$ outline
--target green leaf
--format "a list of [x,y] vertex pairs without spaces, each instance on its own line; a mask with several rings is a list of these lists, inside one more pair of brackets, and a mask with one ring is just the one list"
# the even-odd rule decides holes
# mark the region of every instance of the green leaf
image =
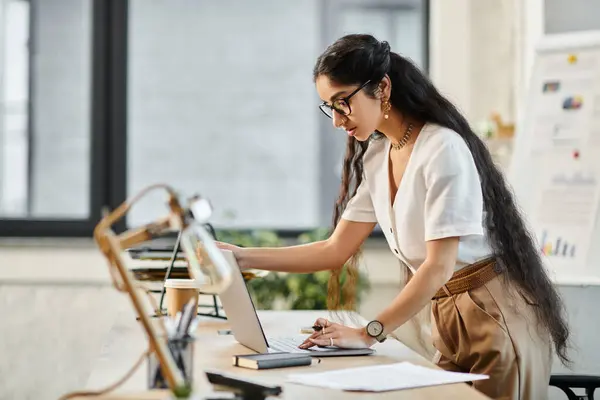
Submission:
[[[276,301],[282,301],[286,304],[289,304],[291,309],[326,309],[327,299],[327,287],[330,271],[321,271],[309,274],[292,274],[272,272],[261,278],[255,278],[247,283],[248,289],[257,309],[272,309]],[[217,240],[245,247],[279,247],[287,244],[274,231],[266,230],[243,231],[217,230]],[[329,228],[320,228],[300,234],[295,241],[299,244],[308,243],[326,239],[330,233]],[[358,305],[362,296],[369,288],[368,281],[365,276],[361,274],[357,283],[357,303]],[[345,269],[341,276],[342,283],[346,278]]]

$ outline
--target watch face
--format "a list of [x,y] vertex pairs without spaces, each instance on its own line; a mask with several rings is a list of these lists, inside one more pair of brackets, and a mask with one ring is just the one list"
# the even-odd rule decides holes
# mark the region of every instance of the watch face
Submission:
[[375,337],[379,336],[382,333],[383,329],[383,325],[378,321],[371,321],[367,326],[367,332],[370,336]]

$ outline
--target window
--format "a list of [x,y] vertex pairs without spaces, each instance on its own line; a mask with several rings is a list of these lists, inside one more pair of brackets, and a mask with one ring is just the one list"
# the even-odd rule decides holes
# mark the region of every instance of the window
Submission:
[[28,49],[29,35],[29,2],[13,0],[0,3],[0,30],[0,63],[2,72],[0,82],[0,103],[2,107],[0,111],[0,212],[0,216],[26,216],[28,208],[28,150],[29,146],[28,135],[29,91],[29,53]]
[[[338,189],[344,136],[334,133],[318,109],[318,100],[312,79],[312,69],[316,58],[326,45],[347,31],[372,32],[426,68],[426,0],[315,0],[288,2],[230,0],[215,2],[180,0],[0,0],[0,235],[90,235],[104,206],[114,207],[149,184],[166,182],[185,195],[200,193],[213,201],[215,226],[227,229],[272,229],[295,232],[330,225],[333,202]],[[144,198],[126,217],[130,227],[149,221],[165,213],[163,198]]]
[[104,125],[112,122],[105,106],[109,89],[106,80],[108,69],[104,61],[108,58],[105,53],[111,49],[109,41],[108,1],[80,0],[0,0],[0,236],[71,236],[90,235],[104,205],[111,205],[105,187],[111,174],[105,161],[111,129]]
[[22,0],[5,1],[4,64],[5,68],[3,95],[4,112],[3,121],[2,216],[38,219],[84,219],[89,216],[90,144],[90,111],[91,39],[90,2],[79,0],[40,1],[35,3],[30,25],[30,3]]
[[[319,1],[285,2],[247,1],[203,2],[162,0],[158,1],[130,0],[129,47],[127,189],[129,197],[152,182],[167,182],[187,194],[198,192],[212,200],[215,210],[213,222],[221,228],[242,229],[261,228],[283,230],[301,230],[330,225],[334,198],[338,190],[344,137],[338,133],[326,132],[312,78],[312,69],[317,56],[325,46],[346,31],[371,31],[424,66],[426,61],[425,8],[422,1]],[[127,223],[136,225],[153,219],[163,210],[159,199],[151,199],[133,210]]]

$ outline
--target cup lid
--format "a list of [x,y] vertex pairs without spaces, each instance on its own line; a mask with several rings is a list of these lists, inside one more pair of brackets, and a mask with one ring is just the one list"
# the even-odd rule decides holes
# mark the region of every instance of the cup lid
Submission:
[[201,286],[200,282],[197,281],[193,279],[167,279],[164,285],[167,288],[193,289],[199,289]]

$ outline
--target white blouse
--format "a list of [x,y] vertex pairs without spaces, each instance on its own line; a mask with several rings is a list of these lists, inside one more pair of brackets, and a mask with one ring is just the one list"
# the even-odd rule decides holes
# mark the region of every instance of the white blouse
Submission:
[[484,233],[483,219],[484,215],[482,191],[478,174],[472,155],[463,139],[453,130],[427,123],[418,135],[394,200],[391,205],[388,162],[391,145],[386,137],[371,142],[364,156],[364,178],[355,195],[349,202],[341,218],[351,221],[379,223],[393,253],[414,272],[426,259],[426,241],[449,237],[460,237],[456,270],[492,254]]

